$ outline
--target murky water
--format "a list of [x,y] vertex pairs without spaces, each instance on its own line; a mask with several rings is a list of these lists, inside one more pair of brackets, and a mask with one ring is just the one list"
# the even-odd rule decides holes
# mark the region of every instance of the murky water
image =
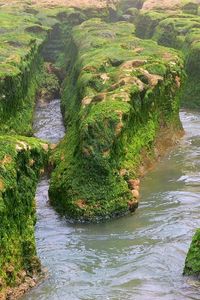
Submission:
[[66,223],[64,219],[60,218],[48,204],[48,179],[42,179],[37,189],[38,213],[38,221],[36,227],[36,235],[38,252],[43,264],[49,271],[49,278],[23,298],[33,300],[69,300],[82,299],[99,300],[110,299],[114,300],[123,299],[145,300],[158,299],[172,300],[193,299],[200,299],[200,285],[196,282],[182,276],[184,261],[194,230],[200,225],[200,114],[189,112],[181,112],[181,118],[186,131],[186,135],[178,146],[159,164],[155,170],[146,176],[142,183],[142,199],[138,210],[131,216],[124,217],[104,224],[88,225],[71,225]]

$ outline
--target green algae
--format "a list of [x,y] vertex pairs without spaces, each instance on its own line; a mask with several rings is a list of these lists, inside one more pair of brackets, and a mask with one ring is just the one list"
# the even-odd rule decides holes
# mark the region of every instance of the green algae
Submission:
[[193,275],[198,276],[200,273],[200,229],[197,229],[197,230],[194,236],[193,237],[192,242],[190,246],[189,250],[186,257],[184,271],[183,270],[184,275]]
[[[51,203],[69,218],[84,221],[96,221],[124,214],[129,211],[129,202],[134,200],[126,180],[138,177],[138,170],[143,160],[143,150],[150,158],[154,156],[153,150],[160,127],[171,128],[175,131],[181,129],[178,116],[179,102],[179,88],[184,78],[182,60],[178,52],[158,46],[156,42],[147,40],[143,41],[135,37],[135,28],[133,24],[122,22],[107,24],[98,19],[83,22],[89,18],[99,16],[104,20],[109,21],[117,17],[116,12],[109,8],[98,10],[79,10],[72,8],[32,8],[27,6],[22,9],[16,8],[4,8],[0,12],[1,33],[0,40],[0,86],[1,90],[0,103],[0,133],[14,136],[0,136],[0,216],[3,226],[0,230],[0,288],[15,285],[19,280],[21,269],[32,274],[41,268],[36,256],[34,234],[35,212],[34,194],[40,169],[44,167],[47,156],[38,140],[17,136],[16,134],[32,135],[32,117],[37,89],[41,86],[44,94],[53,93],[58,90],[58,79],[62,81],[68,70],[68,75],[63,84],[62,110],[68,130],[66,137],[52,154],[50,161],[55,169],[52,175],[50,190]],[[124,1],[119,15],[126,12],[138,20],[138,9],[143,1],[135,1],[133,10],[133,1]],[[155,12],[151,24],[147,19],[148,31],[146,37],[150,38],[155,33],[155,29],[163,18],[163,14]],[[44,59],[53,63],[56,70],[61,70],[57,77],[44,71]],[[193,31],[187,40],[197,40],[198,28],[197,33]],[[126,177],[120,175],[121,169],[126,169]],[[16,15],[16,25],[13,29],[13,15]],[[132,67],[129,61],[133,61]]]
[[[37,90],[37,75],[40,71],[42,62],[42,59],[39,53],[42,44],[46,37],[48,29],[47,27],[43,27],[38,25],[36,17],[19,10],[7,11],[4,9],[0,9],[0,21],[2,33],[0,36],[0,79],[0,124],[1,122],[0,131],[2,133],[14,133],[30,135],[31,131],[32,116],[34,107],[36,88]],[[15,26],[13,26],[13,17],[15,20]],[[41,29],[38,32],[38,27]],[[37,28],[36,33],[34,30]]]
[[[156,41],[161,45],[181,50],[184,56],[185,66],[186,72],[188,76],[188,80],[186,82],[185,88],[182,95],[182,104],[184,107],[195,108],[199,108],[199,76],[198,76],[200,67],[198,61],[199,63],[199,54],[200,49],[199,45],[200,31],[200,17],[188,10],[183,9],[183,13],[179,12],[177,13],[173,13],[158,11],[141,12],[136,21],[136,35],[141,38],[151,38]],[[191,3],[184,3],[189,8]],[[192,3],[191,7],[193,7]]]
[[136,35],[141,38],[145,39],[145,38],[149,39],[152,38],[153,35],[157,26],[159,25],[160,21],[166,18],[166,14],[162,12],[158,12],[150,11],[149,12],[145,12],[141,13],[140,14],[137,20],[136,25]]
[[[1,222],[0,235],[0,293],[6,291],[6,288],[18,286],[24,279],[24,273],[33,276],[42,271],[36,252],[34,235],[35,215],[35,202],[34,198],[37,182],[41,171],[47,163],[48,155],[46,151],[47,146],[37,139],[22,137],[17,134],[29,136],[33,134],[32,121],[36,96],[46,100],[53,96],[58,96],[60,84],[66,74],[66,69],[70,64],[71,57],[75,54],[71,42],[70,33],[73,27],[81,23],[87,18],[99,15],[108,21],[112,12],[107,8],[100,11],[94,10],[83,11],[71,8],[36,8],[25,4],[18,7],[8,5],[0,9],[0,47],[0,135],[0,218]],[[13,18],[15,18],[15,26],[13,26]]]
[[0,283],[1,281],[0,291],[7,286],[15,286],[15,281],[19,282],[21,271],[24,270],[31,275],[40,271],[40,263],[36,255],[36,251],[34,235],[35,213],[35,194],[36,186],[40,173],[41,169],[43,169],[48,157],[43,144],[37,139],[18,136],[5,136],[0,136],[0,218],[1,222],[0,233]]
[[[145,148],[152,149],[161,121],[164,127],[170,124],[176,128],[180,128],[178,117],[179,100],[176,96],[178,88],[175,79],[176,75],[182,82],[183,72],[183,66],[177,52],[159,46],[154,42],[140,40],[134,36],[134,25],[124,22],[109,24],[105,23],[98,19],[94,19],[85,22],[74,28],[72,35],[74,46],[77,50],[72,60],[70,75],[66,81],[62,101],[62,107],[68,129],[66,137],[52,156],[52,162],[56,167],[52,175],[49,194],[50,194],[51,203],[70,218],[85,221],[93,221],[123,214],[128,212],[128,202],[133,199],[126,180],[120,174],[120,169],[127,168],[131,178],[136,177],[138,168],[142,160],[141,150]],[[151,74],[146,70],[151,70]]]
[[[49,147],[37,139],[18,136],[18,134],[29,136],[33,134],[32,125],[32,121],[36,97],[37,94],[46,98],[49,94],[54,95],[59,92],[59,81],[56,75],[48,71],[49,67],[43,63],[42,50],[45,43],[49,36],[49,31],[50,27],[55,25],[58,21],[51,17],[43,17],[43,23],[41,23],[42,15],[28,11],[22,7],[17,8],[8,6],[0,10],[0,25],[1,29],[0,42],[1,47],[0,52],[0,219],[1,223],[0,234],[0,294],[6,292],[7,287],[14,287],[22,283],[26,274],[32,277],[41,272],[40,260],[37,258],[34,234],[34,226],[36,221],[35,210],[35,192],[40,173],[47,163],[48,157],[46,150]],[[13,17],[15,20],[15,26],[13,26]]]

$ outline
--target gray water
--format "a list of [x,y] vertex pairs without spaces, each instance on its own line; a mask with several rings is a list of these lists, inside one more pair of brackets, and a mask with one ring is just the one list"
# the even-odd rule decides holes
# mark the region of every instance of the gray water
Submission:
[[60,141],[64,136],[65,134],[65,130],[62,118],[60,106],[60,99],[54,99],[54,100],[47,102],[38,101],[38,102],[35,109],[35,115],[34,119],[33,128],[35,133],[34,135],[39,138],[47,141],[51,143],[56,143]]
[[[75,225],[69,224],[50,207],[48,201],[48,178],[43,178],[37,187],[37,210],[38,218],[36,229],[37,249],[43,265],[49,269],[49,278],[22,299],[37,300],[67,300],[84,299],[99,300],[110,299],[114,300],[123,299],[145,300],[158,299],[172,300],[193,299],[200,299],[200,284],[191,279],[182,276],[184,261],[192,236],[196,228],[200,226],[200,114],[192,112],[181,112],[181,118],[186,132],[185,136],[173,151],[158,164],[155,170],[148,174],[142,182],[141,201],[139,208],[133,215],[121,218],[104,224],[88,225]],[[40,121],[40,114],[38,110],[36,119]],[[52,113],[52,123],[54,118]],[[51,132],[46,135],[50,136]]]

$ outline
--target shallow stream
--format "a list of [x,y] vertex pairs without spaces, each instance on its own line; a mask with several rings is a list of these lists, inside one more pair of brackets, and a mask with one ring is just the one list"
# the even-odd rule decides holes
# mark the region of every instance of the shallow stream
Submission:
[[[92,225],[75,225],[69,224],[55,212],[48,202],[48,178],[42,178],[37,189],[37,211],[38,219],[36,227],[36,236],[38,253],[44,266],[49,269],[49,277],[22,299],[27,300],[74,300],[78,299],[103,300],[109,299],[116,300],[150,300],[163,299],[167,300],[200,299],[200,284],[191,279],[183,277],[182,273],[185,256],[195,229],[200,226],[200,113],[182,111],[180,115],[186,132],[185,136],[173,151],[158,164],[155,170],[148,174],[142,181],[141,202],[138,209],[133,215],[114,220],[107,223]],[[36,110],[35,123],[36,135],[55,143],[63,136],[64,130],[59,105],[59,100],[55,100],[47,106]]]

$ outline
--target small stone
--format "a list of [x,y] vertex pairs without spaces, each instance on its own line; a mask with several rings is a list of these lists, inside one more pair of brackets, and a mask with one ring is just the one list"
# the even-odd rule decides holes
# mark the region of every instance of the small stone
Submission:
[[20,271],[18,274],[18,278],[19,277],[22,279],[24,279],[26,275],[26,271],[22,270],[24,271]]
[[41,145],[43,149],[44,149],[47,153],[49,149],[49,145],[47,144],[42,143]]
[[103,93],[99,94],[93,97],[92,101],[95,102],[100,102],[104,100],[105,100],[105,95],[106,94]]
[[119,175],[123,177],[127,175],[128,175],[128,171],[126,169],[122,169],[119,171]]
[[130,179],[129,181],[128,179],[128,184],[131,189],[137,189],[138,191],[138,187],[140,184],[140,180],[138,179]]
[[7,267],[6,272],[7,274],[12,275],[14,271],[14,267],[11,265]]
[[2,292],[0,292],[0,300],[6,300],[6,295]]
[[92,98],[88,97],[84,97],[86,98],[83,98],[81,102],[83,107],[84,107],[88,105],[92,102]]
[[2,192],[3,191],[5,186],[3,181],[0,179],[0,191]]
[[79,199],[75,201],[75,205],[81,209],[84,209],[87,205],[86,206],[86,201],[83,199]]
[[135,199],[139,199],[140,193],[139,195],[139,191],[134,189],[135,190],[131,190],[131,192],[133,196]]
[[29,165],[31,168],[34,164],[36,162],[32,159],[30,159],[29,161]]
[[178,88],[180,88],[181,84],[181,80],[180,77],[176,76],[175,81]]
[[100,78],[103,80],[103,84],[105,84],[107,80],[108,81],[110,78],[106,73],[102,73],[104,74],[101,74]]
[[40,169],[40,175],[42,175],[46,172],[45,171],[44,169]]
[[4,283],[3,278],[0,277],[0,288],[3,287]]
[[50,147],[51,150],[54,150],[57,146],[57,144],[51,144]]
[[131,213],[132,212],[133,212],[137,209],[138,205],[138,201],[135,199],[134,199],[128,202],[128,207]]

